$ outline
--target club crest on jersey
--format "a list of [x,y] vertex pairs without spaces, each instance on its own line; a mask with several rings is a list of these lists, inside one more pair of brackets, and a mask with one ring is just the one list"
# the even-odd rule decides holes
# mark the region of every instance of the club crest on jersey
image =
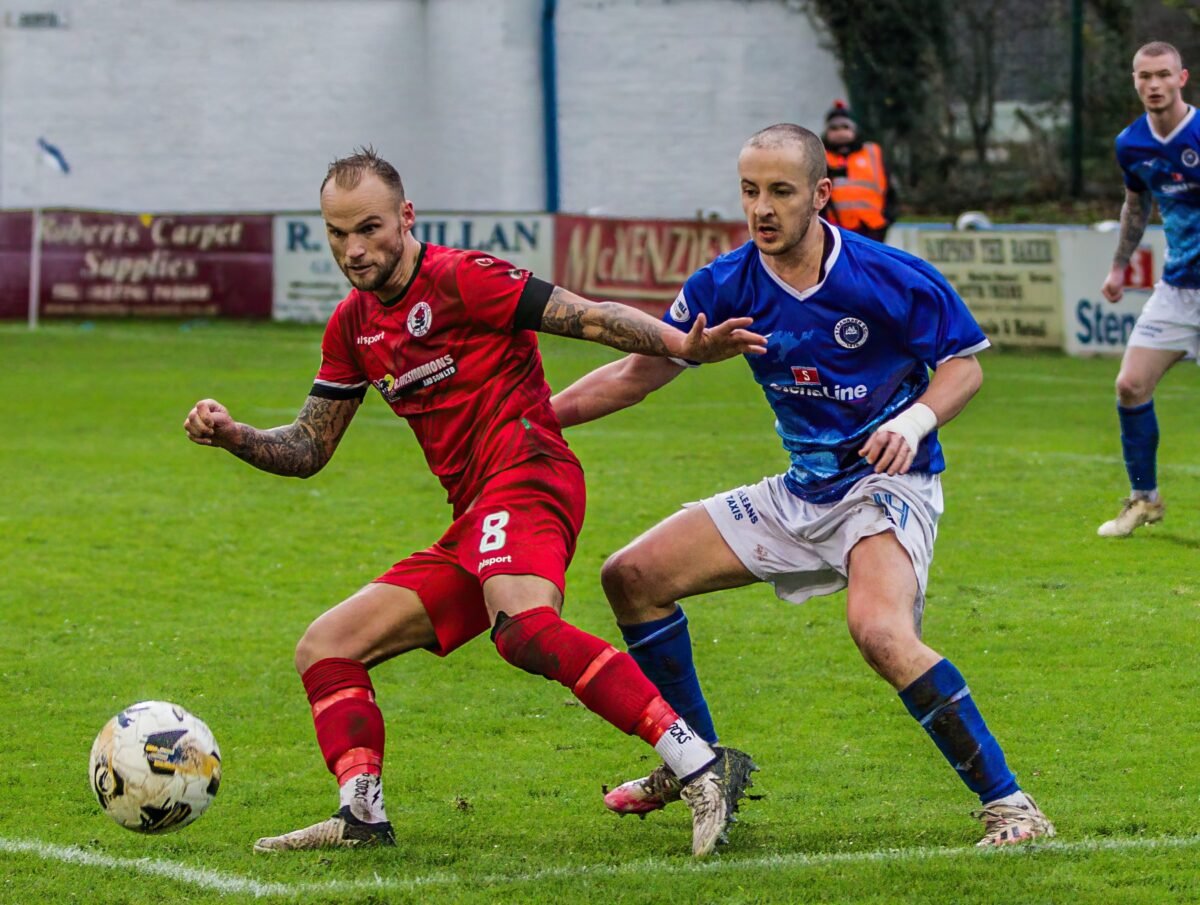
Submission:
[[804,386],[820,386],[821,382],[818,369],[814,367],[804,367],[792,366],[791,369],[795,383]]
[[690,312],[684,296],[681,292],[675,300],[670,309],[670,315],[673,320],[681,323],[688,320]]
[[421,337],[427,334],[431,328],[432,314],[430,306],[426,301],[420,301],[409,313],[407,319],[407,327],[412,336]]
[[1191,167],[1196,167],[1200,162],[1200,154],[1194,149],[1189,147],[1184,149],[1181,156],[1181,160],[1184,166]]
[[868,340],[869,332],[866,323],[855,317],[846,317],[837,322],[833,329],[834,338],[839,345],[847,349],[856,349],[860,347]]
[[481,257],[474,260],[478,266],[484,267],[488,267],[494,264],[495,260],[489,257]]

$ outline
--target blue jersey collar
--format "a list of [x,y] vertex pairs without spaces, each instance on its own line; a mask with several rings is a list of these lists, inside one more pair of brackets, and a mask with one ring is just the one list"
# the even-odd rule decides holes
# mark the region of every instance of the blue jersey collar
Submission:
[[1191,122],[1195,115],[1196,111],[1195,107],[1188,105],[1188,111],[1177,126],[1168,135],[1164,137],[1157,134],[1154,129],[1148,113],[1145,114],[1147,129],[1149,133],[1155,140],[1164,145],[1168,144]]
[[823,286],[840,255],[842,243],[839,229],[831,225],[822,218],[818,217],[818,222],[825,232],[824,253],[819,273],[818,282],[804,291],[798,291],[783,280],[767,264],[761,251],[758,252],[760,264],[769,277],[784,291],[797,300],[804,301],[819,291]]

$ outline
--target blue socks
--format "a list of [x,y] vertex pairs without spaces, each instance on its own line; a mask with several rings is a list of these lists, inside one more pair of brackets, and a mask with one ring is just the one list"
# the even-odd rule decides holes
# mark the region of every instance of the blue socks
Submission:
[[669,705],[709,744],[716,744],[717,737],[708,705],[705,699],[694,667],[691,641],[687,626],[687,619],[681,607],[672,614],[660,620],[634,625],[619,625],[621,632],[630,654],[646,676],[657,688]]
[[947,659],[942,659],[898,694],[909,712],[922,726],[971,791],[985,804],[1019,791],[1015,776],[1008,768],[998,742],[990,732],[972,698],[963,676]]
[[[966,784],[984,804],[1018,792],[1020,787],[1007,765],[999,745],[987,727],[962,676],[949,660],[942,659],[898,694],[902,701]],[[718,740],[708,707],[695,672],[686,615],[680,607],[672,615],[653,622],[619,626],[631,656],[676,712],[711,745]]]
[[1159,434],[1153,399],[1143,404],[1132,408],[1117,406],[1121,432],[1121,439],[1124,461],[1132,489],[1136,491],[1148,492],[1156,489],[1156,456]]

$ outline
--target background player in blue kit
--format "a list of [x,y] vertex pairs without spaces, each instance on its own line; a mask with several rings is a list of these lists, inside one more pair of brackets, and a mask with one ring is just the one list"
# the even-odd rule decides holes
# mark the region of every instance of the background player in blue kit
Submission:
[[[933,268],[908,254],[831,226],[816,216],[830,198],[824,148],[815,134],[799,126],[778,123],[748,139],[738,159],[742,201],[752,240],[690,276],[665,318],[684,329],[703,313],[711,323],[736,315],[753,317],[750,329],[768,337],[767,353],[747,360],[776,417],[776,427],[792,460],[788,472],[686,506],[613,555],[602,570],[602,581],[631,654],[673,707],[712,743],[717,737],[694,669],[686,619],[677,599],[766,580],[784,600],[796,603],[848,587],[847,616],[850,632],[866,661],[899,692],[900,698],[983,805],[984,845],[1012,843],[1054,834],[1053,826],[1017,783],[958,669],[920,640],[924,593],[942,502],[939,473],[946,467],[935,429],[957,415],[980,387],[983,374],[974,354],[990,345],[958,296]],[[634,354],[593,371],[554,397],[552,403],[564,427],[588,421],[637,403],[681,373],[689,363]],[[645,813],[678,798],[678,784],[663,767],[625,784],[606,795],[607,806],[621,813]]]
[[1159,434],[1152,396],[1159,381],[1174,364],[1185,357],[1197,359],[1200,348],[1200,119],[1181,94],[1188,77],[1177,48],[1162,41],[1140,47],[1133,59],[1133,83],[1147,112],[1116,137],[1116,155],[1124,175],[1126,194],[1121,213],[1118,246],[1101,292],[1112,303],[1123,295],[1124,272],[1145,231],[1153,201],[1157,201],[1166,232],[1168,252],[1161,279],[1143,309],[1129,339],[1116,383],[1123,455],[1132,490],[1117,517],[1099,526],[1100,536],[1127,536],[1140,526],[1161,521],[1166,510],[1157,490],[1156,457]]

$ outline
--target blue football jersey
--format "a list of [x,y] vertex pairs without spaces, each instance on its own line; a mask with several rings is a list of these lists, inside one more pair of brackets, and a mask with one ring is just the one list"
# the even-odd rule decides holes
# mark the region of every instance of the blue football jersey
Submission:
[[1167,238],[1167,254],[1163,270],[1163,281],[1179,288],[1200,288],[1200,120],[1193,106],[1170,135],[1161,138],[1153,132],[1147,114],[1141,117],[1119,134],[1116,140],[1116,154],[1128,189],[1138,192],[1151,192],[1159,207]]
[[[754,318],[749,328],[768,337],[766,354],[744,356],[775,414],[776,428],[792,461],[784,480],[791,491],[809,502],[826,503],[841,499],[851,486],[873,469],[857,452],[878,426],[912,404],[929,387],[929,370],[950,357],[970,355],[989,346],[989,342],[954,289],[934,268],[914,256],[819,221],[825,232],[825,255],[819,284],[803,292],[794,290],[768,269],[752,241],[717,259],[689,278],[663,320],[687,331],[701,311],[711,325],[739,315]],[[921,442],[911,470],[930,473],[943,472],[946,463],[935,430]]]

